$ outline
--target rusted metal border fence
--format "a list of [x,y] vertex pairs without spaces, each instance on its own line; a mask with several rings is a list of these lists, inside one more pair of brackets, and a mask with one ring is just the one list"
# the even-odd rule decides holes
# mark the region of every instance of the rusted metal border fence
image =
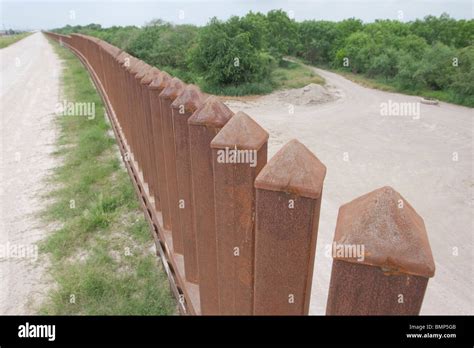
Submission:
[[[67,36],[46,32],[46,35],[72,50],[88,70],[97,89],[102,97],[125,164],[133,183],[154,238],[157,250],[169,279],[172,291],[178,300],[180,312],[184,314],[277,315],[308,315],[324,179],[327,167],[298,140],[292,140],[267,162],[268,133],[249,116],[241,112],[234,114],[217,97],[204,94],[195,86],[189,85],[99,39],[79,34]],[[434,264],[423,220],[403,197],[389,187],[383,187],[342,206],[339,212],[332,251],[333,265],[327,307],[327,315],[419,314],[429,278],[434,275]]]

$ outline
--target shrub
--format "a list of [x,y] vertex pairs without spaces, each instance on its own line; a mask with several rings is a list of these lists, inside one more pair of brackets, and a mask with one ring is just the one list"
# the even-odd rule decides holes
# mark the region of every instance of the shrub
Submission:
[[236,33],[229,29],[226,24],[214,18],[209,24],[200,31],[196,45],[191,51],[189,57],[189,62],[192,69],[200,74],[208,85],[235,85],[243,83],[256,82],[261,81],[268,77],[272,68],[271,61],[268,56],[254,47],[250,41],[250,35],[247,33]]
[[434,90],[438,90],[449,87],[453,80],[454,75],[456,71],[453,65],[453,60],[457,55],[456,50],[438,42],[426,50],[421,62],[419,69],[415,73],[414,78],[419,79],[428,87]]

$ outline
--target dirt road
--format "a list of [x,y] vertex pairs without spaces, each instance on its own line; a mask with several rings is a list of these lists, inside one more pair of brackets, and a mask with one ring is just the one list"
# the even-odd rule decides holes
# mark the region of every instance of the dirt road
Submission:
[[53,120],[56,105],[59,100],[59,83],[60,63],[52,48],[41,33],[36,33],[10,46],[0,50],[0,213],[0,314],[25,314],[34,313],[33,309],[44,294],[46,281],[44,271],[44,262],[38,262],[36,243],[44,237],[46,229],[35,216],[41,209],[43,205],[39,195],[44,193],[45,179],[50,169],[56,166],[56,160],[51,157],[56,136]]
[[406,102],[417,103],[419,98],[364,88],[334,73],[314,69],[325,78],[330,90],[336,93],[339,98],[332,102],[302,106],[288,104],[272,96],[249,102],[228,101],[228,105],[235,111],[242,110],[254,118],[270,133],[269,146],[269,158],[290,139],[296,138],[312,150],[327,167],[320,221],[310,314],[324,314],[326,305],[332,259],[324,255],[326,246],[332,242],[339,206],[361,195],[383,186],[390,185],[402,194],[414,207],[424,219],[436,264],[436,276],[429,282],[422,310],[422,314],[473,314],[473,208],[473,109],[442,103],[438,106],[420,104],[418,118],[415,107],[409,116],[382,116],[384,106]]

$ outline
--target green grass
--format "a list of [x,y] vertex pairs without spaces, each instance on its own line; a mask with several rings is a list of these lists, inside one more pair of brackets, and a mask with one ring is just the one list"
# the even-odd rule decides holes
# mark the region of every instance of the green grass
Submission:
[[312,83],[315,84],[324,84],[325,80],[320,76],[315,73],[311,68],[302,64],[298,62],[294,62],[286,61],[286,66],[282,67],[281,66],[276,69],[272,72],[272,79],[277,89],[285,89],[300,88]]
[[262,95],[271,93],[275,88],[274,84],[270,81],[266,82],[262,82],[244,83],[237,85],[233,85],[219,86],[209,85],[203,82],[198,84],[203,91],[210,94],[226,96],[239,96],[258,95]]
[[105,119],[103,103],[92,84],[86,70],[72,53],[54,42],[50,41],[64,65],[62,80],[63,98],[70,102],[86,102],[95,103],[96,116],[93,120],[83,116],[57,116],[57,124],[59,131],[56,154],[62,161],[50,179],[53,190],[46,195],[50,202],[42,215],[43,220],[59,226],[41,245],[41,251],[50,255],[51,263],[50,271],[57,284],[51,292],[40,310],[40,314],[129,315],[168,315],[176,313],[176,305],[170,293],[168,281],[159,261],[153,251],[153,241],[126,170],[120,164],[116,142],[109,134],[110,126]]
[[18,34],[6,36],[1,36],[0,39],[0,49],[8,46],[32,34],[30,33],[20,33],[22,34]]

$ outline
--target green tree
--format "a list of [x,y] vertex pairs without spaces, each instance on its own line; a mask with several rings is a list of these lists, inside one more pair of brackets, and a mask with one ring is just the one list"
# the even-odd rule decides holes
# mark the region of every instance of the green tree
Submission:
[[421,59],[424,55],[429,46],[424,39],[418,36],[410,34],[400,40],[399,47],[401,50],[407,53],[416,59]]
[[337,34],[336,25],[334,22],[324,21],[304,21],[298,25],[298,33],[300,45],[298,48],[299,53],[303,58],[311,63],[327,63],[332,59],[331,55]]
[[410,24],[410,29],[414,34],[424,38],[429,44],[433,44],[438,41],[444,43],[445,45],[457,47],[464,47],[473,44],[474,34],[474,20],[461,20],[457,21],[449,16],[447,13],[444,13],[438,17],[434,16],[427,16],[422,20],[417,20]]
[[172,25],[149,25],[142,29],[135,39],[130,44],[128,48],[129,53],[145,61],[150,64],[157,65],[159,66],[159,62],[154,61],[152,52],[156,50],[159,44],[159,40],[158,39],[166,27],[170,27]]
[[471,105],[474,104],[474,46],[469,46],[460,50],[457,58],[458,60],[458,65],[455,69],[455,73],[453,78],[452,89],[456,92],[461,96],[467,97],[471,99]]
[[189,57],[190,66],[203,77],[206,82],[212,85],[225,85],[236,84],[259,81],[268,78],[271,70],[271,65],[267,55],[263,52],[256,49],[251,43],[249,34],[244,32],[238,33],[225,23],[213,18],[208,25],[201,30],[198,37],[196,46],[191,51]]
[[422,81],[425,85],[434,90],[441,90],[450,86],[453,81],[453,78],[456,72],[456,69],[453,65],[453,59],[457,57],[457,53],[455,49],[438,42],[426,50],[421,62],[420,67],[413,77]]
[[396,81],[399,86],[404,90],[416,90],[420,88],[425,87],[424,82],[416,73],[421,67],[421,60],[417,59],[412,55],[406,52],[401,52],[398,61],[397,67],[398,73],[396,77]]
[[250,37],[250,41],[252,45],[257,49],[267,49],[268,46],[265,40],[266,38],[266,22],[267,20],[265,15],[261,13],[254,13],[251,10],[245,17],[240,18],[240,29],[244,32],[249,33]]
[[282,57],[296,51],[297,43],[297,27],[295,21],[289,18],[286,12],[282,10],[272,10],[267,13],[266,20],[266,35],[265,39],[267,43],[268,51],[279,61],[281,61]]
[[[374,41],[367,33],[363,32],[357,32],[350,35],[347,39],[343,48],[338,51],[337,56],[341,63],[343,58],[347,58],[349,63],[349,67],[352,72],[357,73],[364,73],[368,70],[371,57],[378,53],[377,48]],[[341,56],[343,52],[344,56]]]
[[156,62],[157,66],[167,66],[182,69],[187,69],[187,63],[186,58],[187,52],[195,41],[197,34],[197,28],[192,25],[180,25],[178,26],[174,26],[162,31],[157,39],[152,52],[150,52],[152,62]]
[[388,47],[387,49],[382,52],[378,55],[373,57],[369,60],[369,64],[367,68],[367,72],[368,76],[381,76],[387,78],[391,78],[397,75],[398,69],[398,62],[400,51],[392,47]]

